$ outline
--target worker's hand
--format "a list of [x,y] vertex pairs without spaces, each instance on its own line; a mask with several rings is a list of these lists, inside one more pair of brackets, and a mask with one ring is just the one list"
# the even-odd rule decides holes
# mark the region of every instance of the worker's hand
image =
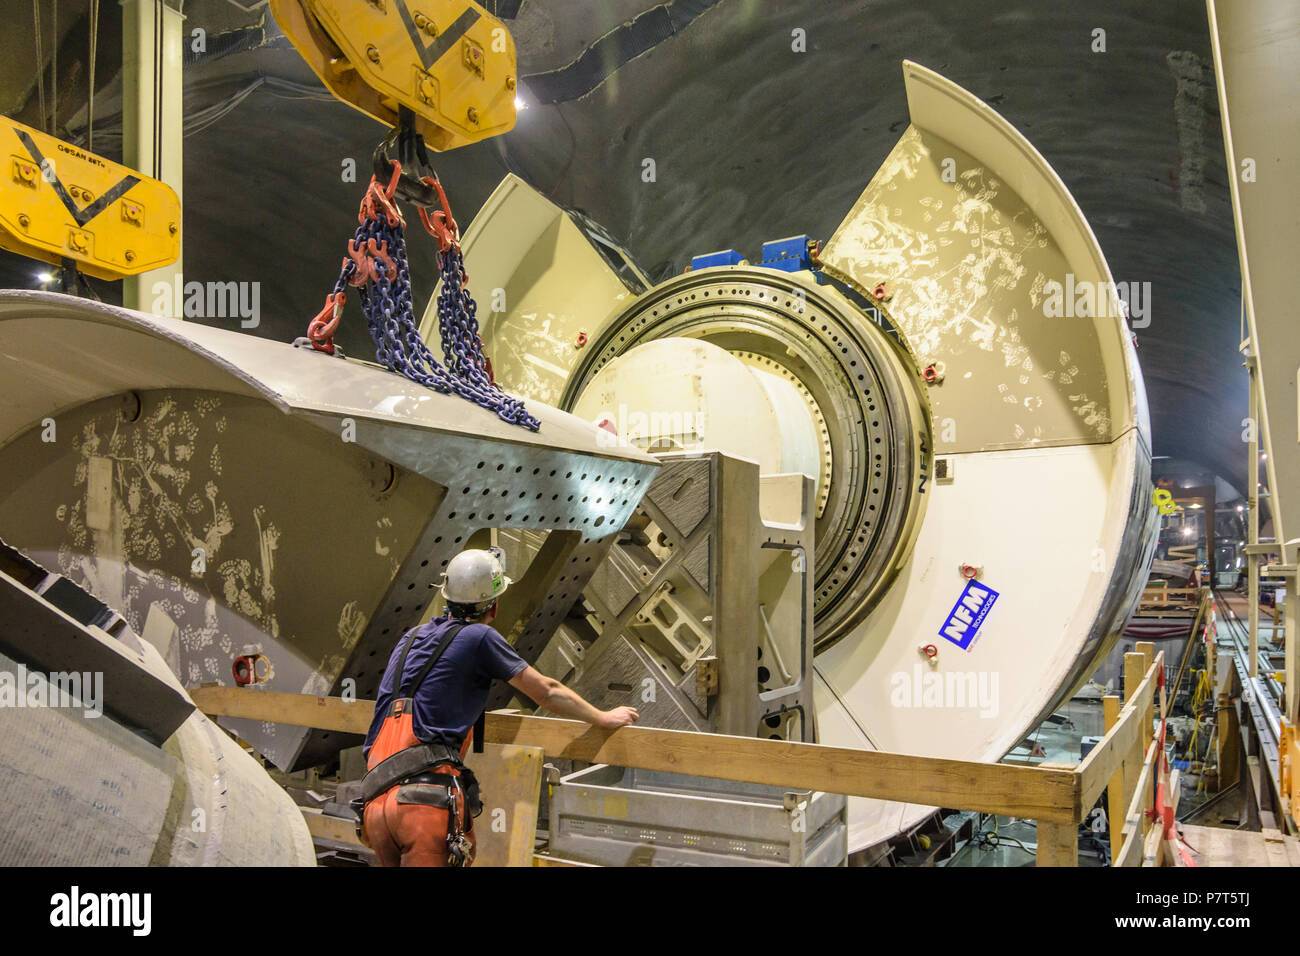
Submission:
[[607,730],[615,730],[633,723],[639,719],[639,714],[635,708],[627,706],[622,706],[601,712],[597,724],[601,728]]

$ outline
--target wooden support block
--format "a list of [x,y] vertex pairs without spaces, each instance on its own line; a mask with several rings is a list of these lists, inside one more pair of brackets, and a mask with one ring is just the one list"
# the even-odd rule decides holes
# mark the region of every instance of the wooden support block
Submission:
[[1037,824],[1037,838],[1036,867],[1074,867],[1078,865],[1078,823],[1060,823],[1041,820]]
[[532,856],[532,866],[537,867],[595,867],[596,864],[568,860],[539,853]]
[[466,762],[479,780],[484,809],[475,822],[476,853],[474,863],[475,867],[494,866],[532,866],[542,773],[543,753],[538,747],[484,744],[484,754],[468,754]]
[[[1155,660],[1155,646],[1153,642],[1135,642],[1135,651],[1142,655],[1144,663],[1143,668],[1144,677],[1150,671]],[[1155,688],[1152,687],[1152,702],[1148,704],[1145,710],[1145,726],[1150,729],[1153,725],[1155,716],[1154,697]]]
[[719,691],[719,672],[718,659],[712,656],[698,658],[696,666],[696,690],[697,696],[704,698],[716,696]]
[[1124,704],[1129,704],[1134,700],[1138,690],[1142,684],[1146,671],[1145,659],[1142,654],[1135,652],[1127,652],[1124,656]]
[[1285,835],[1276,829],[1266,829],[1261,832],[1267,865],[1271,867],[1287,867],[1291,865],[1287,852],[1285,840]]
[[1146,836],[1143,842],[1143,854],[1141,866],[1146,867],[1158,867],[1162,865],[1163,853],[1165,845],[1162,828],[1158,826],[1153,826]]
[[1236,783],[1240,774],[1240,753],[1242,748],[1240,728],[1236,708],[1227,694],[1221,694],[1216,701],[1216,746],[1219,790],[1225,789]]

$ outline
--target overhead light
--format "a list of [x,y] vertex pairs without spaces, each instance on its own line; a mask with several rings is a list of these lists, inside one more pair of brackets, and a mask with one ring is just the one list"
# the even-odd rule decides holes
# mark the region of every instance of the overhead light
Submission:
[[1193,533],[1193,529],[1190,525],[1183,528],[1183,533],[1185,537],[1190,537]]
[[38,281],[44,284],[53,281],[54,277],[50,272],[40,272],[36,277]]
[[1244,507],[1243,505],[1239,505],[1235,508],[1238,512],[1242,512],[1244,511]]
[[1202,507],[1203,506],[1199,503],[1192,503],[1190,508],[1197,509],[1198,509]]
[[520,96],[516,96],[514,102],[515,107],[517,111],[522,111],[526,109],[528,105],[526,101]]

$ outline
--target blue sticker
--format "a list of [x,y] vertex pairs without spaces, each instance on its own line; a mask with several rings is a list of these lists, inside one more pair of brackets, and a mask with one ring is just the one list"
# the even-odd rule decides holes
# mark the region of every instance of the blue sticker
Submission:
[[939,630],[939,635],[964,650],[968,649],[974,641],[978,631],[999,595],[996,591],[972,579],[967,584],[959,599]]

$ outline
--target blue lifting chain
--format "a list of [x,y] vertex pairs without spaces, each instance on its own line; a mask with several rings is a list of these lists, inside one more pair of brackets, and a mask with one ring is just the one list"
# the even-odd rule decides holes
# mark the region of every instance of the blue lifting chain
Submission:
[[438,362],[421,336],[413,315],[410,279],[404,236],[405,223],[392,197],[402,167],[395,161],[392,180],[386,190],[373,176],[358,214],[359,225],[350,243],[339,277],[323,309],[311,323],[307,335],[315,349],[334,354],[333,334],[341,317],[348,286],[357,287],[379,364],[415,382],[443,394],[454,393],[497,414],[502,420],[538,432],[541,421],[527,411],[522,401],[506,394],[492,380],[489,362],[483,352],[476,314],[476,304],[468,289],[458,233],[440,184],[429,178],[422,181],[435,188],[444,208],[430,216],[423,207],[418,211],[427,229],[438,240],[441,280],[436,298],[444,363]]

